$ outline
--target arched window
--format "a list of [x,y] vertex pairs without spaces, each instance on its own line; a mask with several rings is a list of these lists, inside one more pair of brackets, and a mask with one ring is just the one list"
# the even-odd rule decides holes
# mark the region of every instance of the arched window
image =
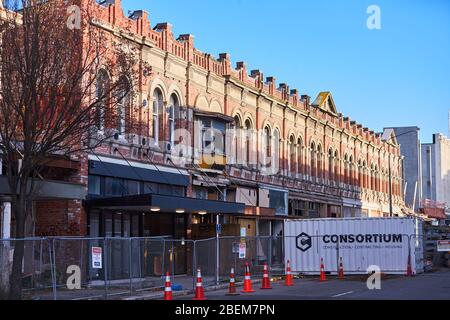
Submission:
[[358,184],[362,189],[364,181],[363,180],[363,168],[361,160],[359,160],[358,163]]
[[315,146],[314,142],[311,143],[310,152],[310,176],[312,177],[316,177],[316,153]]
[[336,150],[334,154],[334,180],[338,183],[339,183],[340,177],[340,171],[339,154],[337,150]]
[[269,127],[267,125],[264,129],[264,139],[265,155],[267,158],[268,160],[271,156],[271,132]]
[[245,122],[244,126],[245,132],[245,139],[244,146],[245,158],[244,160],[246,165],[250,165],[251,159],[252,161],[251,154],[252,153],[251,146],[251,140],[253,132],[252,131],[252,124],[249,118]]
[[350,185],[354,185],[355,184],[354,171],[353,157],[351,155],[349,158],[349,183]]
[[177,115],[179,111],[179,102],[178,98],[176,94],[172,94],[169,101],[169,107],[168,111],[169,115],[169,141],[173,146],[174,142],[174,135],[176,127],[176,122]]
[[318,144],[317,149],[317,165],[316,174],[319,179],[321,179],[323,176],[323,157],[322,148],[320,144]]
[[160,89],[156,88],[153,94],[153,108],[152,112],[153,118],[153,125],[152,136],[154,139],[155,145],[158,144],[160,136],[162,136],[161,133],[163,128],[162,128],[161,124],[163,120],[163,95]]
[[345,154],[344,159],[344,178],[343,180],[344,184],[348,184],[349,180],[349,176],[348,161],[348,156],[349,155]]
[[333,154],[333,150],[330,148],[328,152],[328,178],[330,182],[334,180],[334,172],[333,166],[334,168]]
[[240,117],[237,114],[234,118],[234,133],[233,137],[234,145],[234,156],[235,164],[239,164],[241,160],[239,156],[240,156],[240,136],[241,128],[242,126]]
[[299,137],[297,141],[297,171],[299,174],[303,174],[303,160],[304,162],[303,155],[303,143],[301,137]]
[[96,99],[97,105],[95,109],[95,124],[98,130],[103,130],[105,126],[105,115],[110,102],[109,98],[110,82],[109,77],[107,73],[104,69],[100,69],[97,76],[96,91]]
[[276,129],[274,130],[273,141],[273,151],[274,149],[273,156],[273,173],[277,173],[279,172],[281,168],[280,167],[280,146],[281,148],[280,139],[280,133],[278,129]]
[[371,164],[370,173],[370,184],[369,189],[374,190],[375,190],[375,168],[373,163]]
[[367,168],[366,161],[364,161],[363,164],[363,188],[368,188],[368,181]]
[[289,171],[291,175],[295,177],[296,173],[296,167],[297,169],[296,160],[297,157],[296,152],[296,143],[294,135],[291,135],[289,141],[289,156],[290,154],[289,161]]
[[379,174],[378,167],[379,166],[375,165],[374,172],[375,177],[374,178],[375,184],[374,182],[374,187],[375,191],[379,191]]
[[122,77],[119,81],[118,87],[117,108],[117,129],[122,136],[128,128],[126,126],[130,126],[131,118],[131,86],[129,81],[126,77]]

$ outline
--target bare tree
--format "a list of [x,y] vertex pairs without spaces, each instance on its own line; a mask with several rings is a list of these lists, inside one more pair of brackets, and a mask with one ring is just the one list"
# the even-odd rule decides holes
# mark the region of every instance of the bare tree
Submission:
[[[92,4],[74,3],[62,0],[11,0],[4,3],[6,19],[1,22],[0,87],[0,147],[6,164],[9,187],[12,193],[11,200],[12,213],[15,218],[15,238],[25,238],[25,221],[30,213],[30,204],[34,197],[34,182],[42,169],[54,155],[70,158],[72,156],[96,147],[111,136],[125,131],[124,119],[131,116],[131,110],[123,110],[125,101],[131,101],[133,93],[131,85],[140,73],[136,51],[132,44],[124,40],[117,41],[111,35],[94,24]],[[15,244],[9,290],[9,299],[20,299],[22,294],[21,281],[21,272],[24,253],[24,243],[18,240]],[[98,135],[100,129],[104,134]]]

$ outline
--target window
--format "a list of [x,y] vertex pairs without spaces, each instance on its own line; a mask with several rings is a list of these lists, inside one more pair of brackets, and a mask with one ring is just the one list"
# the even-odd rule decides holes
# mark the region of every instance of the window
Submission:
[[275,129],[273,139],[274,150],[273,155],[273,163],[274,161],[273,173],[278,173],[280,169],[280,144],[281,140],[280,139],[280,133],[278,129]]
[[125,180],[124,183],[124,187],[127,189],[124,191],[124,195],[126,192],[126,195],[139,195],[140,193],[140,183],[137,181],[129,180]]
[[266,151],[265,154],[268,160],[271,156],[271,132],[269,127],[267,125],[264,129],[264,146]]
[[334,180],[333,169],[334,164],[333,157],[333,153],[332,149],[329,149],[328,156],[328,177],[330,181]]
[[320,144],[317,147],[317,168],[316,173],[317,171],[317,176],[318,178],[322,178],[323,170],[323,157],[322,148]]
[[234,153],[235,151],[234,158],[235,164],[240,164],[241,160],[240,153],[240,138],[241,126],[242,128],[240,117],[236,115],[234,118],[234,131],[233,142],[235,147],[233,151]]
[[88,194],[91,195],[101,195],[101,177],[97,176],[89,175],[88,178]]
[[244,148],[245,158],[244,160],[246,165],[249,165],[251,161],[251,147],[250,140],[252,136],[252,125],[250,120],[248,118],[245,122],[245,143]]
[[152,136],[154,139],[155,145],[157,145],[159,141],[160,135],[160,130],[162,129],[162,125],[160,129],[160,122],[162,121],[163,109],[163,96],[161,90],[157,89],[156,88],[153,94],[153,108],[152,112],[153,118],[153,125]]
[[291,174],[291,175],[295,176],[296,172],[296,153],[295,138],[292,134],[291,138],[290,136],[289,145],[290,160],[289,164],[290,168],[289,170]]
[[277,214],[286,214],[286,193],[281,191],[270,190],[269,193],[269,204],[270,208],[274,208],[275,209]]
[[354,178],[354,171],[353,158],[354,157],[350,156],[349,161],[349,184],[353,185],[355,183]]
[[170,98],[169,105],[169,140],[172,146],[174,144],[174,140],[175,124],[176,115],[179,111],[179,102],[178,97],[174,94],[172,94]]
[[349,155],[345,154],[344,159],[344,177],[343,182],[346,184],[348,184],[349,180],[348,175],[349,175],[348,164],[348,156]]
[[363,164],[363,188],[367,188],[368,184],[368,180],[367,171],[366,161],[364,161]]
[[193,188],[194,194],[196,199],[200,199],[205,200],[208,198],[208,190],[205,188],[195,187]]
[[340,177],[340,171],[339,154],[337,150],[336,150],[334,154],[334,173],[333,171],[334,180],[338,183],[339,183]]
[[302,169],[303,161],[303,145],[302,140],[300,137],[297,142],[297,172],[300,174],[304,173],[303,172],[303,167]]
[[225,155],[225,144],[226,124],[220,121],[209,119],[201,119],[202,125],[203,149],[203,153],[209,154],[220,155]]
[[109,87],[110,85],[109,80],[109,76],[105,70],[101,69],[98,74],[97,78],[96,91],[96,99],[97,105],[95,109],[95,123],[98,130],[103,130],[105,125],[105,117],[106,109],[109,104]]
[[316,154],[314,141],[311,145],[310,152],[310,175],[311,177],[315,177],[316,175]]
[[107,196],[122,196],[125,192],[126,194],[126,190],[124,190],[125,186],[122,179],[107,177],[105,179],[105,187],[104,194]]
[[127,120],[130,121],[131,111],[131,86],[127,78],[122,77],[118,86],[117,109],[117,129],[121,135],[125,133],[127,122]]

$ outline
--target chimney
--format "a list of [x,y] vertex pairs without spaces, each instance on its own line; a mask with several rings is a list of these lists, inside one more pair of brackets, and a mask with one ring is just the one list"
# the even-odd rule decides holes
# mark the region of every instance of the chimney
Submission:
[[301,95],[301,100],[305,101],[307,107],[311,106],[310,105],[311,97],[307,95]]

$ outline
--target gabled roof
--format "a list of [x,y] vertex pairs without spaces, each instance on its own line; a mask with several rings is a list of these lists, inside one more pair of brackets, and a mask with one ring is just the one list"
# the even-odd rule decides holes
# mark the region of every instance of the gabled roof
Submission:
[[337,114],[337,109],[333,100],[331,92],[320,92],[316,99],[312,104],[312,106],[317,107],[325,111],[330,112],[334,114]]

